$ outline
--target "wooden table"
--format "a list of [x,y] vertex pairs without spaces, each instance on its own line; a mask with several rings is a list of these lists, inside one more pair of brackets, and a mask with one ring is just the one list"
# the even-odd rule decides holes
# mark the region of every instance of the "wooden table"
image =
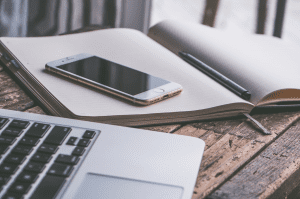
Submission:
[[[169,133],[186,135],[200,138],[204,140],[206,144],[204,155],[199,172],[193,196],[193,198],[291,198],[300,198],[300,191],[298,191],[300,182],[300,132],[299,134],[300,124],[299,120],[300,111],[288,112],[254,115],[254,118],[263,124],[273,135],[264,135],[248,121],[242,118],[229,120],[207,121],[194,123],[144,127],[146,129]],[[0,65],[0,108],[42,114],[46,114],[16,83]]]

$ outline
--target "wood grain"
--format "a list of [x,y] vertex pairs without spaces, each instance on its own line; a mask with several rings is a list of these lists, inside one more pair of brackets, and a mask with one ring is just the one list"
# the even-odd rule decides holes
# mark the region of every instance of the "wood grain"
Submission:
[[245,167],[219,189],[208,198],[286,198],[300,182],[299,174],[300,162],[300,122],[296,122],[296,126],[293,126],[267,148],[260,155],[254,159]]
[[177,131],[175,133],[188,135],[201,138],[208,144],[204,153],[195,188],[193,198],[204,198],[210,194],[224,183],[228,179],[235,174],[238,170],[242,168],[265,147],[273,141],[279,135],[296,121],[300,113],[295,112],[291,113],[281,113],[269,115],[258,115],[253,117],[264,125],[273,135],[264,135],[249,122],[245,119],[220,121],[202,122],[195,124],[190,124],[183,127]]
[[163,125],[157,126],[141,127],[141,129],[142,129],[154,131],[164,132],[167,133],[171,133],[175,131],[176,130],[182,126],[178,124],[173,124],[175,125]]
[[12,80],[6,72],[2,71],[1,73],[0,71],[0,96],[3,96],[10,93],[14,92],[19,91],[21,90],[19,86]]
[[34,106],[34,104],[33,100],[29,97],[25,93],[12,79],[6,72],[2,70],[0,73],[0,108],[6,109],[13,110],[23,111]]
[[23,112],[25,112],[33,113],[47,115],[39,106],[35,106],[35,107],[30,108]]

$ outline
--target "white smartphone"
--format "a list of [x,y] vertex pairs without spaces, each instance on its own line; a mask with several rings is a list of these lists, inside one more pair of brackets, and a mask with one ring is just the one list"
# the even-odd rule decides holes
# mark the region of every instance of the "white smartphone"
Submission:
[[103,58],[89,54],[83,53],[50,62],[46,64],[46,70],[92,87],[129,101],[132,103],[142,105],[149,105],[168,98],[172,97],[181,93],[183,88],[179,84],[160,78],[145,73],[120,64],[118,64]]

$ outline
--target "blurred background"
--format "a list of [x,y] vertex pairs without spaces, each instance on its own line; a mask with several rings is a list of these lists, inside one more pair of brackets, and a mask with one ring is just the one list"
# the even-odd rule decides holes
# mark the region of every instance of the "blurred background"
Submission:
[[47,36],[73,33],[98,29],[123,27],[136,29],[146,33],[151,26],[165,19],[169,19],[190,21],[207,25],[215,28],[233,32],[242,32],[252,34],[265,34],[270,36],[274,36],[296,43],[300,45],[300,0],[209,0],[13,0],[0,0],[0,36],[24,37],[29,36]]
[[[209,25],[225,31],[237,32],[241,32],[253,34],[258,33],[272,36],[274,33],[276,15],[277,17],[277,30],[281,29],[281,38],[296,43],[300,46],[300,0],[206,0],[153,0],[152,4],[151,21],[150,25],[153,25],[162,20],[167,19],[184,20],[202,23],[205,16],[209,18],[210,13],[211,11],[211,18],[214,18]],[[282,27],[280,27],[280,19],[282,19]],[[213,4],[207,6],[207,2]],[[214,17],[214,9],[216,9]],[[279,9],[277,7],[279,3]]]

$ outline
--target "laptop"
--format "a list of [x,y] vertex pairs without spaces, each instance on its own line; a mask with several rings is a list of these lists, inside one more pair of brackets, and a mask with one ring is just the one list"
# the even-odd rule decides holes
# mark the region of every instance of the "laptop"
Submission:
[[197,138],[117,126],[36,114],[0,109],[0,198],[7,199],[29,198],[38,199],[66,198],[83,199],[93,198],[124,199],[151,199],[190,199],[192,195],[205,145],[203,141]]

